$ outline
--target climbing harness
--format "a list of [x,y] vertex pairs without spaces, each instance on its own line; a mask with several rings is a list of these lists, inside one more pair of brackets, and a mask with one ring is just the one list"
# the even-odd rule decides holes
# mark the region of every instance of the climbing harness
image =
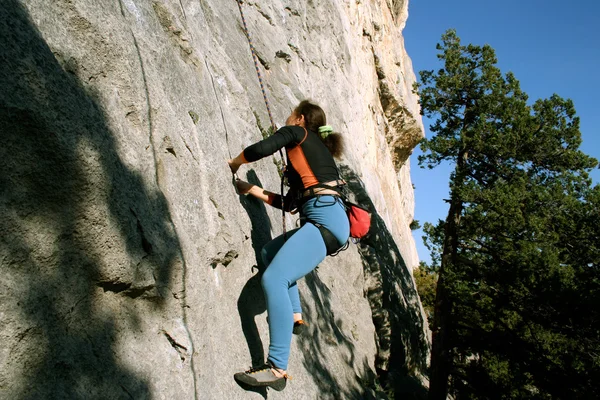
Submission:
[[[268,99],[258,64],[258,58],[252,42],[246,22],[242,7],[242,0],[237,0],[237,2],[243,25],[243,29],[248,41],[254,63],[255,68],[267,110],[273,132],[277,130],[271,111]],[[281,195],[281,201],[283,234],[285,238],[286,230],[285,215],[283,195],[286,169],[286,164],[283,153],[279,148],[280,157],[281,155],[282,166],[280,171],[281,177],[281,183],[280,187]]]
[[[340,245],[334,235],[326,228],[321,224],[306,218],[301,218],[300,222],[302,226],[305,222],[310,222],[318,228],[324,240],[326,248],[326,254],[329,256],[335,256],[348,248],[350,240],[356,244],[363,238],[367,236],[371,228],[371,213],[370,208],[364,205],[360,205],[350,200],[348,196],[348,190],[345,186],[346,182],[339,180],[323,184],[318,184],[308,189],[301,194],[300,202],[304,202],[312,198],[316,197],[318,202],[321,196],[333,196],[330,193],[323,194],[315,190],[322,189],[326,189],[337,193],[334,196],[344,207],[349,221],[349,238],[344,244]],[[336,187],[331,185],[336,183]]]

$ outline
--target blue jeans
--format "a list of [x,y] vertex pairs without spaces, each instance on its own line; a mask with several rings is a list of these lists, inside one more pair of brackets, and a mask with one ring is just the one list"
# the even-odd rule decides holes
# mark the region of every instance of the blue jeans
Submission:
[[[293,314],[302,312],[296,282],[314,269],[326,256],[326,247],[319,229],[308,221],[305,225],[286,234],[287,240],[281,235],[265,245],[261,252],[262,257],[267,268],[262,277],[262,284],[266,300],[269,323],[270,341],[268,361],[278,368],[287,370],[293,327]],[[344,208],[339,199],[333,196],[320,196],[308,200],[302,207],[301,215],[309,220],[322,225],[326,228],[337,238],[341,245],[347,241],[349,236],[349,222]]]

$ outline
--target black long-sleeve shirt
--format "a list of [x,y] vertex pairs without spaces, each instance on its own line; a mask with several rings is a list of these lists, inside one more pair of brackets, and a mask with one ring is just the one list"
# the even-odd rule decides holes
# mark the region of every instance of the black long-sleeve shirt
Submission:
[[[298,193],[304,190],[319,184],[334,181],[339,179],[338,169],[330,152],[316,133],[299,126],[284,126],[271,136],[248,147],[243,152],[244,158],[249,162],[256,161],[272,154],[285,147],[288,161],[287,173],[290,190],[284,199],[284,210],[289,210]],[[269,204],[281,209],[281,199],[280,195],[269,196]]]

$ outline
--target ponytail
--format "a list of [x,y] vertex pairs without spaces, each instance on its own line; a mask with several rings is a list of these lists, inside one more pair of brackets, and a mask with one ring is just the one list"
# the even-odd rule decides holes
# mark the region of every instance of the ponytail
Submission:
[[343,138],[340,133],[333,132],[333,128],[328,125],[323,125],[318,128],[318,133],[320,138],[332,155],[335,158],[339,159],[342,155],[344,148],[344,143]]
[[342,156],[344,149],[344,139],[340,133],[334,132],[332,128],[326,124],[326,117],[324,112],[321,107],[306,100],[304,100],[296,107],[295,112],[299,115],[304,115],[306,127],[314,132],[316,132],[321,140],[329,150],[333,157],[338,159]]

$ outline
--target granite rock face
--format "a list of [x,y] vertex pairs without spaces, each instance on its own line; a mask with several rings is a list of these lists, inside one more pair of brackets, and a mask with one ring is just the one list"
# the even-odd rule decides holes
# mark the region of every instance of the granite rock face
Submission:
[[[279,213],[250,198],[236,196],[226,160],[260,138],[270,125],[236,0],[4,0],[0,9],[0,213],[0,399],[66,398],[203,399],[266,398],[267,391],[246,392],[232,380],[233,373],[264,361],[268,340],[265,303],[260,284],[260,248],[283,230]],[[312,98],[326,109],[329,123],[346,136],[347,150],[341,168],[355,195],[375,208],[374,231],[363,243],[325,261],[299,285],[309,332],[293,339],[289,371],[294,378],[283,393],[268,391],[270,398],[372,398],[385,396],[374,388],[376,376],[397,384],[396,393],[420,393],[429,350],[428,330],[410,271],[419,263],[410,231],[414,204],[407,157],[423,134],[417,102],[410,89],[415,77],[400,34],[408,13],[406,1],[294,1],[256,0],[242,3],[276,124],[281,124],[300,99]],[[241,177],[274,190],[279,188],[278,155],[240,169]],[[296,218],[287,216],[287,229],[294,227]]]

